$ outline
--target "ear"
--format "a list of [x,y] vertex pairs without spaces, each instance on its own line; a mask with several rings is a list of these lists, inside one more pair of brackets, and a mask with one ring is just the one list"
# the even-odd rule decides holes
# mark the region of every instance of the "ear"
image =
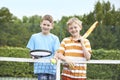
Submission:
[[67,30],[70,34],[69,28],[70,27],[67,27]]
[[82,26],[80,26],[80,32],[82,30]]
[[40,23],[40,28],[42,25],[42,23]]
[[51,23],[51,29],[55,28],[54,27],[54,23]]

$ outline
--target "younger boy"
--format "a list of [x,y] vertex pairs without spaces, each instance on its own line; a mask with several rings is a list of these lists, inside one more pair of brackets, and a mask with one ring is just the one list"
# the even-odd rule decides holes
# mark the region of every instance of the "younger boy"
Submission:
[[86,66],[87,68],[86,64],[74,63],[71,61],[85,61],[90,59],[91,55],[91,49],[89,40],[87,39],[82,38],[81,34],[80,36],[80,32],[82,29],[82,23],[79,19],[75,18],[70,18],[72,19],[69,19],[67,23],[68,29],[68,31],[71,35],[72,36],[64,39],[63,40],[61,43],[61,45],[59,49],[57,54],[56,54],[55,58],[58,58],[66,62],[67,63],[69,64],[65,64],[63,65],[62,76],[62,80],[86,80]]
[[[51,15],[45,15],[42,19],[41,23],[40,24],[41,30],[43,30],[39,33],[33,34],[30,39],[27,45],[27,49],[28,48],[31,50],[38,50],[38,49],[51,51],[52,53],[52,55],[48,57],[43,57],[46,59],[51,59],[53,56],[55,52],[59,47],[60,43],[58,37],[51,33],[50,32],[51,29],[53,29],[53,19]],[[36,62],[35,64],[34,62],[34,73],[38,75],[38,80],[55,80],[55,73],[56,69],[55,65],[51,65],[50,63],[40,63]]]

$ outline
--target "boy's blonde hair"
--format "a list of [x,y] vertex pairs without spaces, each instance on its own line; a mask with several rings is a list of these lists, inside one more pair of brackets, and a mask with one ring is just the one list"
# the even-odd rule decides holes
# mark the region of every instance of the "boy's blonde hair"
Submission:
[[74,18],[70,18],[67,23],[68,26],[72,24],[72,23],[76,23],[77,24],[82,28],[82,20],[81,22],[78,18],[72,17]]
[[44,17],[43,15],[42,21],[45,20],[47,20],[51,23],[55,22],[53,21],[53,17],[50,15],[45,15]]

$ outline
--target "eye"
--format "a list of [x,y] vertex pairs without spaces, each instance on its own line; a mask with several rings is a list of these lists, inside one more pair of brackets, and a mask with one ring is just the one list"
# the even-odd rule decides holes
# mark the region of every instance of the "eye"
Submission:
[[46,24],[42,24],[45,26],[46,26]]
[[48,24],[47,26],[49,27],[51,25]]
[[74,28],[72,27],[68,28],[71,30]]
[[75,29],[78,29],[76,28],[78,27],[74,26]]

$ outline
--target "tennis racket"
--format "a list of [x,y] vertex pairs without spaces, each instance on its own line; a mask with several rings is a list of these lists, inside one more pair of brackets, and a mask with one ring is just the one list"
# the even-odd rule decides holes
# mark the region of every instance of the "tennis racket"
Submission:
[[51,51],[45,50],[32,50],[31,52],[30,50],[30,55],[36,59],[43,57],[47,57],[51,55],[53,53]]
[[98,21],[94,22],[94,23],[87,31],[83,36],[83,38],[87,38],[97,26],[98,25]]

